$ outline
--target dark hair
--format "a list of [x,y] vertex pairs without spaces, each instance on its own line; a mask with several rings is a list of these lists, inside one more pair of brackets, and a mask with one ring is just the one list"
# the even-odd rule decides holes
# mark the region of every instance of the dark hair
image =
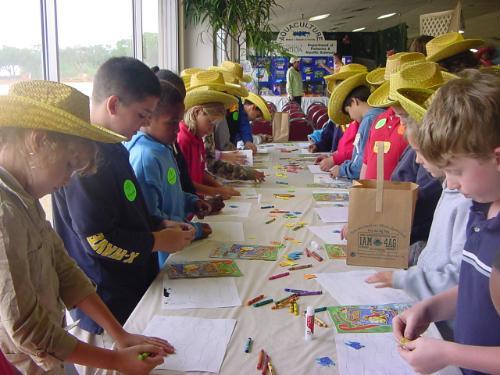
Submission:
[[160,72],[160,68],[157,66],[153,66],[152,68],[151,66],[151,71],[156,74],[159,70]]
[[335,58],[336,56],[337,58],[342,59],[342,54],[338,52],[336,52],[333,54]]
[[169,82],[164,80],[160,80],[161,92],[160,99],[152,115],[153,118],[157,118],[167,113],[168,111],[168,107],[171,106],[181,104],[183,103],[183,98],[180,93],[174,85]]
[[345,109],[347,107],[351,105],[353,100],[357,99],[363,102],[367,102],[368,98],[370,95],[370,90],[368,87],[364,86],[358,86],[349,93],[345,99],[342,105],[342,112],[347,115],[349,115],[348,114]]
[[420,35],[413,40],[409,48],[409,52],[418,52],[423,54],[426,55],[426,44],[431,40],[435,38],[433,36],[425,35]]
[[263,115],[262,110],[254,103],[248,100],[245,100],[243,104],[244,106],[247,105],[251,105],[255,106],[255,108],[260,114],[262,118]]
[[126,105],[144,100],[148,97],[159,97],[161,92],[159,81],[152,71],[143,63],[135,58],[127,57],[113,57],[100,66],[94,78],[93,82],[92,103],[100,103],[110,96],[115,95]]
[[469,50],[460,53],[449,57],[442,60],[438,61],[438,64],[449,72],[452,73],[456,73],[460,72],[465,69],[470,68],[478,68],[480,64],[479,59]]
[[183,98],[186,96],[186,89],[184,83],[184,82],[181,77],[180,77],[175,73],[169,70],[165,69],[160,69],[155,73],[158,78],[158,79],[166,81],[173,85],[180,93]]

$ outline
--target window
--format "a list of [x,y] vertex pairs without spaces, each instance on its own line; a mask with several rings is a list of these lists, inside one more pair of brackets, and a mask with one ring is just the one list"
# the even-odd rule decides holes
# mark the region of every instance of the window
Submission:
[[92,88],[92,80],[99,66],[109,58],[115,56],[133,56],[133,48],[132,37],[133,33],[132,8],[131,0],[88,0],[84,1],[57,1],[57,11],[60,77],[61,82],[71,85],[90,96]]
[[0,14],[0,94],[7,94],[9,85],[17,81],[32,79],[42,79],[43,75],[41,50],[42,46],[41,35],[41,27],[40,4],[40,0],[18,0],[2,2],[2,8]]
[[154,66],[159,64],[158,51],[158,35],[159,31],[158,12],[158,0],[142,0],[142,7],[143,49],[143,62],[150,67]]

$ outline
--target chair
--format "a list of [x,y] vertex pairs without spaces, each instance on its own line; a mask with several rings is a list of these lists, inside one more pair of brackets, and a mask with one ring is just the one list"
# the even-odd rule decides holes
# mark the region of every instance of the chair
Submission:
[[252,134],[265,134],[272,135],[272,126],[271,122],[262,120],[257,120],[252,122]]
[[306,141],[308,136],[313,130],[312,126],[308,122],[305,118],[300,119],[291,119],[289,122],[289,141]]
[[327,112],[320,117],[318,119],[315,125],[315,129],[322,129],[324,125],[328,122],[329,118]]

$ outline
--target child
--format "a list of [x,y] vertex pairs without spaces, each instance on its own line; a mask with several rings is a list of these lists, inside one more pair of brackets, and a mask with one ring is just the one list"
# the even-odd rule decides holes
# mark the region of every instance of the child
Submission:
[[[127,333],[96,293],[91,282],[68,255],[62,242],[46,220],[39,199],[68,183],[72,174],[92,174],[96,167],[96,141],[114,143],[121,141],[122,137],[107,130],[90,124],[88,97],[67,85],[46,81],[25,81],[12,85],[8,96],[0,96],[0,215],[2,224],[0,228],[0,281],[1,289],[0,320],[0,345],[8,360],[24,374],[64,374],[63,361],[132,373],[145,374],[164,360],[159,356],[152,356],[143,361],[137,360],[137,355],[146,352],[162,355],[173,352],[173,348],[165,341]],[[116,343],[118,350],[106,350],[81,342],[64,329],[64,307],[70,309],[76,306],[88,312],[89,316],[106,330]],[[8,374],[0,364],[0,372]]]
[[[90,176],[73,176],[69,184],[53,194],[54,225],[64,242],[69,253],[92,281],[97,285],[97,292],[121,324],[125,322],[159,271],[156,251],[179,251],[190,243],[194,235],[194,229],[187,224],[173,225],[162,218],[150,216],[140,187],[129,161],[128,152],[122,144],[105,144],[98,144],[100,167],[96,173]],[[143,126],[147,125],[158,100],[160,89],[159,81],[146,65],[136,59],[118,56],[107,61],[98,70],[94,79],[91,112],[92,121],[117,132],[128,140]],[[76,308],[70,312],[73,319],[80,322],[73,332],[87,342],[95,342],[107,347],[112,344],[98,322],[94,321],[85,309]]]
[[[260,96],[249,91],[247,98],[245,96],[243,106],[248,118],[252,126],[254,121],[261,120],[268,122],[271,122],[274,115],[274,112],[272,115],[269,108],[264,99]],[[264,143],[272,142],[272,136],[268,134],[253,134],[253,143],[257,145]]]
[[[367,283],[375,283],[377,287],[391,287],[404,290],[420,300],[434,296],[457,285],[464,243],[467,220],[471,202],[456,190],[444,188],[441,197],[434,214],[429,238],[427,244],[418,257],[418,262],[407,270],[389,271],[378,272],[366,279]],[[429,163],[420,153],[415,139],[419,125],[411,118],[402,117],[401,122],[405,127],[405,134],[409,143],[416,153],[416,159],[434,178],[443,180],[444,173],[438,168]]]
[[[180,124],[177,140],[181,150],[186,160],[190,175],[198,194],[203,195],[216,195],[220,194],[224,199],[228,199],[232,196],[240,195],[237,191],[231,187],[222,185],[206,172],[206,153],[203,138],[213,133],[216,121],[221,119],[225,114],[226,107],[237,102],[236,97],[217,90],[208,86],[200,86],[200,87],[188,90],[185,100],[186,111],[184,115],[184,120]],[[199,81],[202,81],[206,75],[205,72],[195,73],[194,78]]]
[[344,162],[351,159],[354,146],[353,143],[359,128],[359,123],[356,121],[351,121],[351,123],[347,125],[338,141],[338,144],[335,151],[329,156],[320,156],[315,160],[315,164],[319,163],[321,171],[329,171],[333,166],[342,164]]
[[[466,71],[461,79],[452,80],[438,90],[428,110],[418,135],[418,146],[424,158],[430,163],[444,169],[448,188],[459,190],[464,196],[472,198],[473,202],[467,226],[466,237],[458,286],[421,302],[394,318],[393,323],[394,335],[398,341],[404,338],[413,340],[399,349],[401,355],[417,372],[430,373],[449,365],[460,366],[464,374],[497,373],[500,368],[500,316],[493,305],[489,287],[491,268],[500,240],[500,132],[498,120],[500,116],[500,78],[476,71]],[[447,320],[455,318],[454,333],[455,343],[420,336],[431,322]]]
[[315,130],[312,134],[308,135],[308,139],[311,143],[308,147],[308,151],[312,153],[321,152],[334,152],[337,150],[340,140],[343,136],[345,126],[340,126],[336,125],[333,121],[329,120],[320,130]]
[[[193,212],[201,219],[211,211],[210,205],[193,194],[185,193],[182,189],[179,178],[180,174],[173,151],[173,144],[176,140],[180,121],[184,112],[183,99],[178,91],[166,81],[160,81],[161,89],[160,100],[152,115],[150,125],[142,128],[131,140],[125,144],[130,154],[129,158],[143,192],[149,211],[155,216],[176,221],[184,221]],[[195,229],[195,239],[204,239],[211,233],[210,225],[202,223],[191,223]],[[158,253],[160,268],[165,263],[168,254]]]
[[351,179],[359,179],[363,157],[363,153],[371,125],[374,119],[383,111],[378,108],[372,108],[367,103],[370,92],[365,79],[367,73],[360,73],[346,79],[333,89],[328,106],[328,112],[330,119],[337,123],[348,123],[350,119],[356,121],[360,124],[358,131],[353,142],[354,148],[351,159],[344,161],[342,164],[333,166],[330,171],[331,177],[343,177]]

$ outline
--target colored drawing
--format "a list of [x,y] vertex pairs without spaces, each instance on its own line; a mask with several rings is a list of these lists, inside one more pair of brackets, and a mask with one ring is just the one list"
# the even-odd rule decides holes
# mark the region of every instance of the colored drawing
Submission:
[[224,258],[235,259],[258,260],[262,260],[273,261],[277,259],[278,246],[251,245],[235,244],[231,245],[227,244],[221,244],[215,248],[210,255],[211,258]]
[[313,199],[318,202],[347,202],[349,201],[348,192],[334,192],[336,193],[331,192],[333,193],[313,193]]
[[242,274],[236,263],[231,260],[222,260],[218,261],[197,261],[185,263],[171,263],[167,264],[167,274],[170,279],[187,278],[219,277],[228,276],[241,276]]
[[397,315],[411,306],[408,304],[388,304],[384,305],[345,306],[328,307],[329,314],[336,327],[338,333],[385,333],[392,332],[392,319]]
[[346,252],[345,254],[346,247],[345,245],[325,244],[324,243],[324,247],[326,251],[329,258],[332,259],[341,259],[346,258]]

